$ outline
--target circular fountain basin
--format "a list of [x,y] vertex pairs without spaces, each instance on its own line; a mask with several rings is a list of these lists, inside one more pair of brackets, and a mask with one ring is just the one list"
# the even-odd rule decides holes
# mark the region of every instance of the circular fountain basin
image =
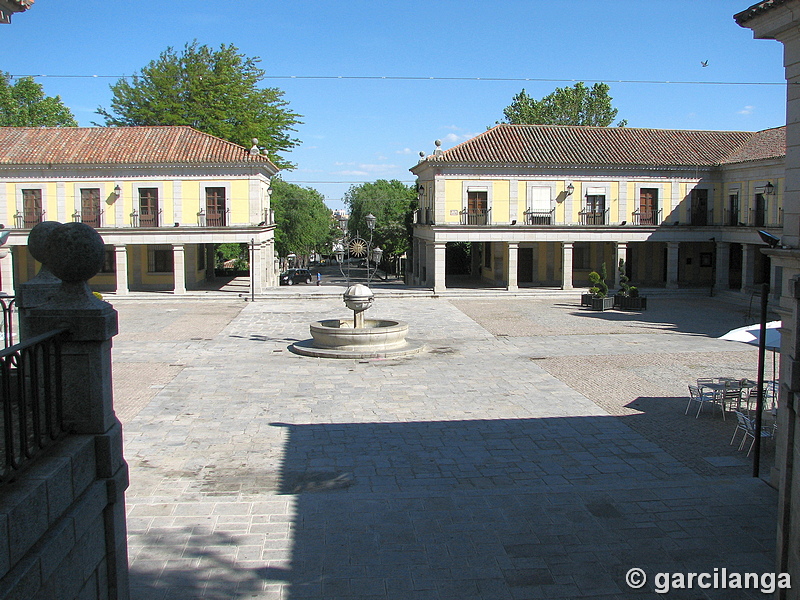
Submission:
[[313,339],[291,345],[291,350],[301,355],[329,358],[378,358],[402,356],[419,352],[423,349],[422,345],[409,343],[405,338],[408,332],[408,324],[403,321],[384,319],[364,319],[364,327],[354,328],[352,319],[328,319],[309,324]]

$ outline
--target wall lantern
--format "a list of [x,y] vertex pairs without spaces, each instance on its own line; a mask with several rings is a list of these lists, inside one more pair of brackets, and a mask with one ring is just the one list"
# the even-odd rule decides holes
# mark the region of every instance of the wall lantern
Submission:
[[114,187],[113,194],[115,199],[118,199],[121,195],[121,188],[119,184],[118,184]]
[[774,195],[775,191],[775,186],[771,182],[767,182],[764,186],[760,186],[755,188],[756,190],[765,195]]
[[571,183],[569,183],[566,189],[566,195],[569,196],[573,194],[575,189],[573,184]]

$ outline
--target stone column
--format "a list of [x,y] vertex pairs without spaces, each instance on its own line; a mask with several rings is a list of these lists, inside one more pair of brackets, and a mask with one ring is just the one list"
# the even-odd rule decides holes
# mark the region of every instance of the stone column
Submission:
[[667,277],[666,288],[671,289],[678,289],[679,285],[679,242],[667,242]]
[[758,248],[751,244],[742,244],[742,265],[741,290],[744,291],[748,289],[752,289],[755,284],[755,262],[756,258],[755,253],[758,252]]
[[512,291],[518,290],[518,252],[519,246],[518,242],[508,242],[508,255],[506,279],[507,281],[507,290]]
[[730,267],[730,242],[716,242],[715,249],[714,265],[715,271],[715,279],[714,283],[715,287],[718,291],[724,291],[729,289],[730,285],[729,273]]
[[432,244],[433,248],[432,259],[433,257],[433,286],[434,292],[443,292],[446,288],[445,282],[446,270],[446,261],[445,257],[446,251],[446,243],[442,242],[437,242]]
[[128,486],[127,466],[123,458],[121,426],[113,411],[111,356],[112,337],[118,332],[117,314],[111,305],[95,298],[86,281],[100,271],[104,262],[105,248],[101,236],[89,225],[72,222],[52,228],[45,240],[42,263],[62,282],[49,300],[29,311],[28,324],[31,336],[44,334],[56,329],[66,328],[68,332],[61,341],[63,417],[66,429],[75,435],[90,435],[94,437],[95,457],[79,468],[93,468],[95,478],[106,483],[107,501],[104,511],[107,574],[109,593],[106,597],[122,600],[129,598],[124,491]]
[[129,291],[128,276],[127,249],[125,245],[114,245],[115,255],[116,279],[116,295],[120,296],[124,295],[128,295]]
[[256,294],[263,293],[265,285],[266,267],[264,263],[264,250],[263,245],[260,241],[255,243],[251,242],[250,247],[251,245],[250,251],[252,256],[251,275],[253,279],[253,288]]
[[183,244],[173,244],[173,260],[174,282],[174,294],[186,294],[185,262],[185,250]]
[[573,272],[572,268],[573,264],[573,242],[562,242],[562,289],[567,290],[573,290]]
[[626,242],[618,242],[616,245],[615,261],[613,266],[614,270],[614,289],[619,289],[621,281],[621,274],[619,270],[619,262],[622,258],[627,268],[628,258],[628,248]]
[[0,250],[0,291],[8,295],[15,295],[14,276],[14,264],[12,247],[2,247]]

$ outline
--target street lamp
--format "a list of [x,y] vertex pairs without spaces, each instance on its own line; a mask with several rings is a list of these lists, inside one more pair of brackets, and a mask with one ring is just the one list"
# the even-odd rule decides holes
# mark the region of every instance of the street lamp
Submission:
[[[346,279],[346,283],[349,287],[352,258],[366,258],[367,278],[368,285],[377,272],[378,265],[383,255],[383,250],[377,247],[373,247],[373,240],[374,230],[378,219],[370,213],[364,218],[370,233],[368,240],[363,239],[357,232],[351,237],[348,232],[348,217],[341,215],[337,217],[339,227],[342,233],[342,237],[334,243],[333,250],[342,275]],[[375,268],[371,269],[370,261],[375,263]],[[347,263],[347,271],[343,268],[343,263]]]

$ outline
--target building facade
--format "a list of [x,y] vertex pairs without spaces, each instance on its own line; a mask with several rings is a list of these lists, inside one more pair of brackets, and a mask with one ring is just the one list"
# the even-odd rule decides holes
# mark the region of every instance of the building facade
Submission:
[[274,228],[269,199],[270,179],[279,170],[255,147],[251,150],[187,127],[0,128],[0,224],[11,230],[0,261],[0,285],[4,293],[13,294],[15,286],[33,277],[39,268],[26,249],[28,231],[36,224],[46,220],[64,222],[79,221],[97,228],[106,242],[106,262],[103,271],[89,282],[94,290],[124,295],[132,291],[172,291],[179,294],[198,287],[214,276],[214,245],[222,243],[248,243],[251,250],[251,266],[256,292],[277,285],[274,255]]
[[767,0],[757,3],[734,17],[738,24],[752,30],[755,38],[780,41],[783,45],[785,73],[787,84],[786,141],[784,220],[780,249],[765,250],[782,275],[773,286],[780,295],[778,310],[782,320],[780,382],[776,459],[771,479],[778,487],[778,507],[776,571],[789,573],[794,583],[791,590],[779,590],[774,597],[784,599],[800,599],[800,592],[796,583],[800,577],[800,473],[794,473],[800,461],[800,382],[800,326],[800,0]]
[[449,150],[437,149],[410,170],[418,177],[419,204],[413,235],[412,282],[439,291],[468,282],[515,290],[521,287],[577,288],[590,286],[588,275],[605,263],[610,279],[618,281],[617,264],[624,258],[632,284],[642,287],[685,288],[707,287],[719,290],[747,291],[774,276],[769,259],[757,250],[764,245],[758,230],[780,234],[783,218],[785,128],[755,132],[688,131],[590,127],[499,125]]

